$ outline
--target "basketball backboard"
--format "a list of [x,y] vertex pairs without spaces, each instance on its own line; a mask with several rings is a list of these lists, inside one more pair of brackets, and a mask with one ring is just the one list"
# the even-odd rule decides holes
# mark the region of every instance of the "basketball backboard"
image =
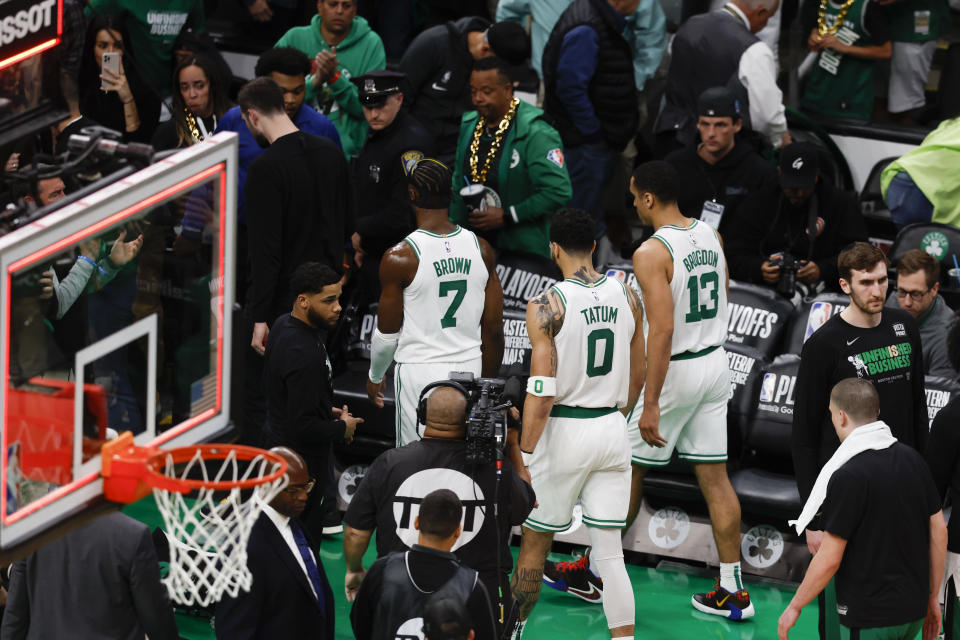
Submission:
[[231,316],[233,304],[237,140],[229,134],[220,134],[154,164],[0,238],[0,419],[3,423],[0,456],[0,551],[11,549],[96,506],[103,500],[99,449],[115,432],[132,431],[137,445],[171,448],[209,440],[228,428]]

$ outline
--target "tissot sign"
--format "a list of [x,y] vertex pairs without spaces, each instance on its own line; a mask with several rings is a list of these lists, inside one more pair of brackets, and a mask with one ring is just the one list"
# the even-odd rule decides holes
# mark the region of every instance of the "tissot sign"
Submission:
[[62,32],[63,0],[9,0],[0,3],[0,70],[59,44]]

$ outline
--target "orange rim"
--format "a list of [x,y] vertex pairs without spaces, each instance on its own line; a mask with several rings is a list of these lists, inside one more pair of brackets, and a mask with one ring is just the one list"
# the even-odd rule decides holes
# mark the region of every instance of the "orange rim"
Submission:
[[[202,444],[159,451],[148,458],[145,464],[144,482],[156,489],[185,493],[206,489],[216,491],[226,491],[234,489],[249,489],[276,481],[287,472],[287,463],[282,457],[266,450],[243,445],[213,444]],[[168,456],[172,457],[174,464],[186,463],[193,459],[198,450],[203,460],[225,460],[231,452],[235,452],[237,461],[250,461],[260,456],[268,461],[281,465],[276,471],[266,476],[241,480],[233,480],[207,481],[195,479],[181,479],[167,476],[163,472]]]

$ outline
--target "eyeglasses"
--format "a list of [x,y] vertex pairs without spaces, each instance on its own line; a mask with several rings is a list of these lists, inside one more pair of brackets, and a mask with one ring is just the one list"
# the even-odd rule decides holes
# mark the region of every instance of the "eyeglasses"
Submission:
[[303,484],[295,485],[290,485],[284,488],[283,491],[289,494],[294,495],[302,491],[306,492],[308,494],[312,491],[316,484],[316,479],[310,479],[307,483]]
[[901,289],[897,289],[896,293],[897,299],[903,299],[909,296],[914,302],[920,301],[926,294],[930,292],[932,288],[927,289],[922,291],[910,291]]

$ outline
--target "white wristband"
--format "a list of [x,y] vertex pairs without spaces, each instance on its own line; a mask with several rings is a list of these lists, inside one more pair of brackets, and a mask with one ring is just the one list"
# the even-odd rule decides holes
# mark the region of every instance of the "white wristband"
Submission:
[[551,397],[556,396],[556,377],[533,376],[529,376],[526,391],[532,395],[540,397]]
[[532,452],[529,453],[521,450],[521,456],[524,466],[529,466],[532,459],[534,455]]
[[382,334],[379,329],[375,329],[371,341],[371,348],[370,367],[368,375],[371,382],[376,383],[380,383],[387,371],[394,357],[395,352],[397,348],[400,332],[389,334]]

